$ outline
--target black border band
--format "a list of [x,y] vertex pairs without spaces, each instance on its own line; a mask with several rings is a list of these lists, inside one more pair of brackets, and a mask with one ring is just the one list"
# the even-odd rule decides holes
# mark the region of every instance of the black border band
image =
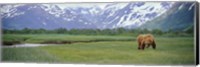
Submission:
[[199,63],[199,4],[200,3],[196,2],[196,65],[200,64]]

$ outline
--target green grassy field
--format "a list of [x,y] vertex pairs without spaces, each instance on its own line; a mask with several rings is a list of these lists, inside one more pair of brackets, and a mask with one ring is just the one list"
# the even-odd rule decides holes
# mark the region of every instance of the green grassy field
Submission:
[[[28,34],[30,35],[5,34],[7,35],[3,35],[3,41],[9,41],[18,40],[23,42],[24,43],[39,43],[45,41],[50,41],[54,40],[61,41],[78,41],[99,40],[111,40],[109,41],[101,41],[97,42],[83,43],[79,42],[79,43],[66,44],[49,46],[31,47],[8,48],[2,48],[2,61],[7,62],[33,62],[64,63],[79,63],[100,64],[144,64],[163,65],[193,65],[195,64],[194,51],[194,42],[193,37],[155,37],[157,45],[157,49],[155,51],[151,48],[150,48],[143,50],[138,50],[137,47],[138,46],[136,41],[135,40],[135,36],[92,36],[78,35],[80,36],[72,35],[63,35],[65,34],[60,35],[56,34],[42,35],[43,34],[38,35],[34,35]],[[25,38],[26,40],[23,39]]]

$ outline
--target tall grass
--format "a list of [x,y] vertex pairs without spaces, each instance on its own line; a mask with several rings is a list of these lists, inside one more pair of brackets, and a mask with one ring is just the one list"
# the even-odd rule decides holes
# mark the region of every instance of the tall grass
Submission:
[[[3,48],[2,53],[2,61],[7,62],[47,62],[52,63],[56,62],[61,63],[82,63],[103,64],[138,64],[169,65],[181,65],[183,64],[188,65],[192,65],[195,63],[194,52],[194,42],[193,37],[173,37],[169,38],[157,37],[155,38],[156,40],[157,48],[158,49],[154,50],[150,48],[143,50],[138,50],[137,47],[138,46],[136,41],[113,41],[101,42],[81,43],[65,44],[61,45],[51,46],[33,47],[13,48]],[[133,38],[131,37],[125,37],[99,36],[70,36],[56,35],[56,37],[55,37],[51,35],[29,35],[27,36],[34,39],[29,39],[29,40],[25,42],[31,42],[38,39],[43,38],[45,38],[40,40],[42,40],[55,39],[53,38],[63,40],[86,40],[90,39],[107,38],[115,39],[116,38],[122,39]]]

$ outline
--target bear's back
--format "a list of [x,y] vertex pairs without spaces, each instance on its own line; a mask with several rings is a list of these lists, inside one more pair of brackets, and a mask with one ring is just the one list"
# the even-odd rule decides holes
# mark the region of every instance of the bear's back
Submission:
[[142,38],[145,40],[155,41],[154,40],[154,39],[153,35],[149,34],[147,34]]
[[140,34],[139,36],[138,34],[137,40],[140,41],[144,39],[147,39],[154,40],[154,39],[153,35],[149,34]]

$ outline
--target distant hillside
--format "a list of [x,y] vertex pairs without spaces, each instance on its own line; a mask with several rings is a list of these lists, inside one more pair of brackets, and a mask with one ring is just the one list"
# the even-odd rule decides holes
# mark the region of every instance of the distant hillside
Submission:
[[192,29],[193,29],[194,25],[193,27],[194,23],[194,16],[195,12],[194,12],[195,10],[194,9],[195,3],[191,2],[187,2],[189,3],[178,3],[174,4],[172,8],[170,9],[165,13],[158,17],[153,20],[147,22],[140,27],[138,28],[145,29],[145,28],[149,30],[155,29],[159,29],[165,31],[171,30],[174,31],[186,31]]

